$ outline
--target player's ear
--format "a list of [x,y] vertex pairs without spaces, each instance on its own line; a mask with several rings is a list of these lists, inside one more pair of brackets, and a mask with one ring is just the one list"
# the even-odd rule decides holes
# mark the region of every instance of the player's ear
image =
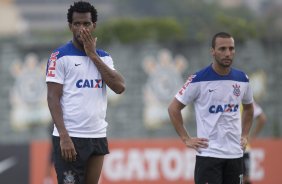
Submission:
[[213,57],[214,55],[214,48],[211,47],[210,49],[210,53]]
[[68,23],[69,28],[71,31],[72,25],[71,23]]
[[96,26],[96,22],[93,22],[93,27],[95,30]]

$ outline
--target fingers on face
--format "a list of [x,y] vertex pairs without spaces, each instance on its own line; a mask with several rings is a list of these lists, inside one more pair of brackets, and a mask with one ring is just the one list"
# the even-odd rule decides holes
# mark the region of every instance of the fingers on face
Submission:
[[87,40],[91,40],[92,37],[91,36],[90,31],[86,29],[82,29],[81,32],[81,34],[84,40],[86,41]]
[[84,30],[82,29],[80,32],[81,38],[84,43],[87,39],[86,35]]

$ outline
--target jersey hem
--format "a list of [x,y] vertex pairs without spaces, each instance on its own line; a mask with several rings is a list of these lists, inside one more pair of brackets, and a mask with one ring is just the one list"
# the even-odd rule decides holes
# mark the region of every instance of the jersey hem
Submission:
[[46,84],[48,82],[52,82],[56,83],[63,84],[63,82],[58,80],[46,79]]
[[208,157],[218,158],[227,159],[234,159],[243,157],[243,152],[242,154],[232,155],[225,155],[211,154],[202,154],[198,153],[195,155],[199,156]]
[[[106,137],[106,136],[105,132],[104,134],[94,134],[96,135],[90,134],[92,135],[88,134],[81,134],[73,133],[69,133],[70,138],[71,137],[84,138],[101,138]],[[53,132],[53,134],[51,135],[58,137],[59,137],[59,134],[57,132]]]
[[185,103],[184,104],[184,100],[179,96],[178,97],[178,93],[175,97],[176,99],[184,105],[188,105]]

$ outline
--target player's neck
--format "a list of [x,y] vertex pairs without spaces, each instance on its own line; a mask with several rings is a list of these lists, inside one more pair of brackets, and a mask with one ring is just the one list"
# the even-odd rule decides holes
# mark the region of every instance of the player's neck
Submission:
[[230,73],[231,67],[227,67],[221,66],[215,63],[212,63],[212,66],[213,70],[219,75],[223,75],[221,76],[228,75]]
[[78,49],[82,51],[84,51],[84,49],[83,45],[73,39],[72,42],[74,46]]

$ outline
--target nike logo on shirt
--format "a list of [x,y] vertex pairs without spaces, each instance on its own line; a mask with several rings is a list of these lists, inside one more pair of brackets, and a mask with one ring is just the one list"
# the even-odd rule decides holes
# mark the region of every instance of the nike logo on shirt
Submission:
[[75,64],[75,66],[78,66],[82,64],[80,64]]
[[216,90],[214,89],[209,89],[208,92],[212,92]]

